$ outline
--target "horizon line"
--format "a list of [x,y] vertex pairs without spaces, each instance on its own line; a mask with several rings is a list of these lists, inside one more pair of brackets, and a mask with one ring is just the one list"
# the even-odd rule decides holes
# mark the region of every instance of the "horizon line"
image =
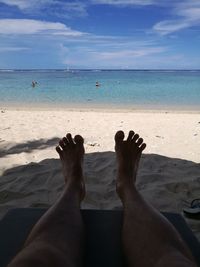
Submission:
[[153,69],[145,68],[138,68],[134,69],[130,68],[131,69],[125,68],[105,68],[0,68],[0,71],[5,71],[14,70],[18,71],[35,70],[65,70],[63,71],[79,70],[87,71],[88,70],[107,71],[111,70],[111,71],[115,70],[113,71],[200,71],[200,69],[196,68],[187,69],[171,68],[152,68]]

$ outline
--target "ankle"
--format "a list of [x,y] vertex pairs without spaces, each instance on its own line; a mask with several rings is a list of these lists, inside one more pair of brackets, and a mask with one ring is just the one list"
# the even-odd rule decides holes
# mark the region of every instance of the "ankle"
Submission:
[[116,187],[116,191],[122,202],[126,199],[127,196],[129,198],[135,194],[136,188],[134,184],[133,177],[132,177],[128,179],[127,180],[127,176],[125,180],[124,178],[122,179],[118,178],[117,180]]
[[83,173],[81,164],[77,164],[75,165],[71,166],[73,167],[68,168],[67,172],[65,174],[64,178],[67,184],[68,181],[81,181],[83,177]]
[[84,182],[72,181],[67,181],[65,185],[65,193],[67,193],[67,195],[75,197],[76,196],[80,201],[80,202],[84,199],[85,195],[85,187]]

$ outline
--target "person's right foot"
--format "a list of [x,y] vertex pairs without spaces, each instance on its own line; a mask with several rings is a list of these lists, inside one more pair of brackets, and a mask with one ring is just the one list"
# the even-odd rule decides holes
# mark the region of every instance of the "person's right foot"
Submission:
[[117,176],[116,189],[120,199],[123,195],[124,190],[129,189],[131,189],[134,185],[136,178],[139,162],[142,152],[145,148],[147,144],[143,143],[143,139],[138,137],[140,136],[132,131],[130,131],[127,140],[124,140],[124,132],[122,131],[118,131],[115,136],[115,147],[116,155],[118,163],[118,172]]

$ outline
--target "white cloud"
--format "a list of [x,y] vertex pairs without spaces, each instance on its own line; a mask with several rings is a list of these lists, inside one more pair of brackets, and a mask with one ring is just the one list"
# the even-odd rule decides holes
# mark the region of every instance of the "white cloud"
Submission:
[[146,47],[142,49],[126,50],[124,50],[112,52],[92,52],[92,53],[96,58],[100,59],[109,60],[118,59],[118,60],[126,58],[135,58],[147,56],[153,54],[161,53],[167,50],[166,49],[165,47]]
[[57,22],[50,22],[37,20],[21,19],[0,19],[0,34],[13,34],[17,35],[22,34],[37,34],[41,33],[52,34],[57,34],[71,36],[82,36],[84,33],[77,31],[71,29],[64,24]]
[[16,6],[20,9],[25,9],[29,7],[30,7],[30,3],[33,1],[21,0],[0,0],[0,3],[4,3],[4,4],[12,6]]
[[30,48],[24,47],[0,47],[0,52],[11,52],[22,51],[27,50]]
[[171,33],[187,28],[194,26],[200,25],[200,2],[194,1],[195,0],[188,1],[190,0],[186,0],[182,2],[177,4],[172,11],[172,15],[176,16],[177,17],[178,15],[178,18],[174,19],[161,21],[154,25],[153,30],[154,30],[162,35],[170,34]]
[[91,3],[94,4],[104,4],[118,6],[137,5],[150,5],[155,3],[157,1],[153,0],[91,0]]
[[75,17],[83,17],[87,16],[87,14],[86,7],[87,7],[86,3],[80,2],[67,2],[53,1],[51,5],[51,9],[49,9],[53,15],[57,15],[59,17],[68,17],[66,18]]
[[53,15],[66,16],[68,17],[73,16],[87,16],[87,7],[91,5],[112,5],[117,7],[134,6],[159,5],[158,6],[166,5],[169,6],[173,6],[178,0],[171,1],[165,0],[87,0],[83,1],[79,0],[68,2],[69,1],[51,0],[0,0],[0,2],[10,6],[16,6],[21,10],[25,12],[29,11],[34,10],[34,12],[44,10],[45,8],[45,12],[55,14]]
[[32,13],[34,10],[34,14],[42,14],[42,12],[45,12],[45,14],[52,15],[60,17],[70,17],[74,16],[83,17],[87,15],[86,7],[86,3],[77,1],[70,2],[55,0],[0,0],[0,3],[3,3],[9,6],[14,6],[21,10],[22,12],[27,13]]
[[166,21],[162,21],[154,25],[153,29],[157,32],[161,34],[162,35],[171,34],[169,33],[175,32],[182,29],[189,27],[190,25],[187,21],[181,20],[183,21],[173,20],[164,20]]
[[185,17],[187,19],[191,21],[196,21],[196,20],[200,21],[200,7],[190,7],[192,8],[183,9],[179,11],[179,15],[181,15]]

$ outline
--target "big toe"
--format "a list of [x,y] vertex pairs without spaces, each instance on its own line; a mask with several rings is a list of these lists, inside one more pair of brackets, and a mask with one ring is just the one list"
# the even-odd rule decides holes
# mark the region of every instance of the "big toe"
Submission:
[[123,131],[118,131],[115,135],[115,139],[116,145],[121,144],[119,143],[123,142],[124,136],[125,136]]
[[75,143],[78,145],[82,146],[84,142],[84,140],[82,136],[78,135],[77,134],[74,138]]

